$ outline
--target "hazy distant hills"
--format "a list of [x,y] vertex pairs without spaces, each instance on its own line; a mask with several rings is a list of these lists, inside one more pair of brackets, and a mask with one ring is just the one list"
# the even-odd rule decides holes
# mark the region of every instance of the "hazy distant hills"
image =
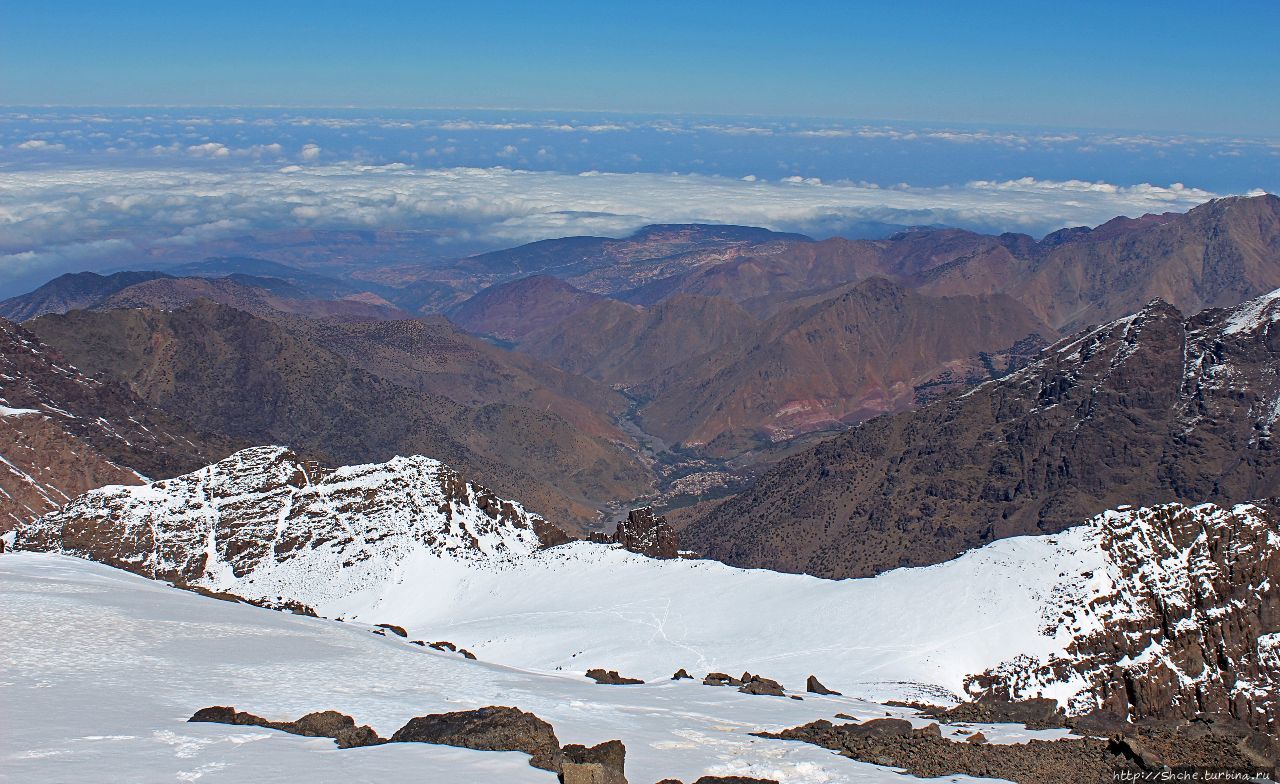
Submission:
[[317,275],[269,261],[254,259],[211,259],[174,268],[168,272],[142,271],[103,275],[87,272],[62,275],[29,293],[0,302],[0,317],[21,321],[51,313],[64,313],[72,310],[144,307],[176,308],[202,298],[261,314],[281,312],[346,320],[372,320],[404,318],[410,315],[363,286]]

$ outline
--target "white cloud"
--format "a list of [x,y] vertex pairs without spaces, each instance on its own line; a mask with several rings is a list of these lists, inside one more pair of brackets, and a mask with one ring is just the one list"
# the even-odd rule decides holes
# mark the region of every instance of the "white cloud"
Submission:
[[314,161],[318,159],[322,151],[319,145],[313,143],[303,144],[298,157],[305,161]]
[[225,158],[230,156],[231,152],[229,148],[224,144],[213,142],[208,142],[203,144],[191,145],[186,148],[187,154],[196,157]]
[[66,150],[66,145],[59,143],[55,143],[42,139],[31,139],[14,145],[15,149],[26,151],[45,152],[56,152]]
[[702,175],[583,173],[576,175],[497,168],[418,169],[402,166],[345,165],[213,170],[172,169],[46,169],[7,172],[0,182],[0,280],[62,265],[85,267],[83,261],[150,247],[194,245],[231,234],[296,227],[442,229],[499,245],[581,233],[621,234],[650,222],[724,222],[824,234],[865,221],[899,224],[949,224],[990,231],[1019,230],[1039,234],[1064,226],[1095,225],[1115,216],[1188,209],[1215,194],[1179,184],[1121,186],[1101,182],[1036,180],[978,181],[963,186],[920,188],[790,178],[786,181],[744,180]]

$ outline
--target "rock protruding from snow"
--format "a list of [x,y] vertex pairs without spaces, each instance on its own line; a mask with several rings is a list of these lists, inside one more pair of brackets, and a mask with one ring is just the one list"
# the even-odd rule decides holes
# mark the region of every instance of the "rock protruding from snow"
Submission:
[[668,523],[665,517],[656,515],[649,506],[637,509],[631,510],[625,520],[619,523],[613,536],[613,541],[629,551],[654,558],[667,559],[679,557],[679,535]]
[[530,755],[529,765],[559,773],[563,757],[559,742],[552,726],[535,715],[512,707],[493,706],[478,709],[415,717],[393,735],[391,742],[417,742],[448,745],[480,750],[509,751],[521,751]]
[[279,722],[270,720],[226,706],[214,706],[198,710],[188,721],[264,727],[307,737],[329,737],[335,740],[339,748],[351,748],[381,744],[386,742],[368,725],[357,726],[353,717],[333,710],[320,711],[308,714],[295,721]]
[[1078,715],[1096,712],[1134,720],[1196,717],[1200,714],[1228,715],[1269,732],[1280,726],[1280,656],[1276,655],[1280,618],[1280,519],[1272,506],[1240,505],[1228,509],[1209,504],[1193,507],[1172,504],[1105,512],[1082,529],[1088,544],[1106,554],[1106,568],[1084,572],[1080,583],[1059,582],[1042,609],[1042,634],[1071,640],[1062,654],[1045,659],[1020,655],[969,680],[969,692],[1005,699],[1032,697],[1061,685],[1070,685],[1068,713]]
[[300,458],[285,447],[271,446],[244,450],[194,473],[138,487],[110,486],[86,493],[61,509],[23,528],[17,536],[17,548],[54,551],[85,557],[154,578],[224,590],[249,598],[289,598],[311,606],[393,581],[402,562],[418,552],[458,563],[525,556],[539,549],[550,524],[428,457],[397,457],[385,463],[328,469]]
[[627,784],[625,773],[625,746],[620,740],[610,740],[592,747],[575,744],[565,746],[563,750],[564,757],[561,772],[561,781],[565,784]]

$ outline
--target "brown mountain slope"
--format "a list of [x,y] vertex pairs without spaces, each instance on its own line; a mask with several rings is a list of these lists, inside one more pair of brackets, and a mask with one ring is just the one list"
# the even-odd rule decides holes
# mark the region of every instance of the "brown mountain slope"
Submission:
[[957,229],[924,229],[903,232],[881,241],[830,239],[816,243],[792,243],[760,257],[744,254],[719,264],[694,267],[626,294],[627,300],[648,305],[679,292],[719,296],[743,303],[753,313],[770,316],[794,297],[877,276],[888,277],[930,295],[1008,293],[1055,329],[1070,331],[1132,313],[1154,298],[1162,298],[1187,312],[1232,305],[1280,286],[1280,198],[1270,195],[1218,199],[1181,214],[1146,215],[1135,219],[1120,217],[1093,229],[1080,227],[1056,232],[1038,242],[1025,234],[983,235]]
[[173,309],[182,307],[202,298],[259,315],[267,315],[278,312],[345,321],[366,321],[409,318],[409,314],[370,294],[362,298],[355,296],[339,299],[319,299],[306,296],[306,292],[283,281],[245,276],[217,278],[162,278],[131,285],[91,305],[93,309],[142,308]]
[[599,383],[565,372],[522,354],[502,349],[462,332],[440,315],[417,319],[360,323],[339,323],[295,318],[278,320],[282,327],[342,356],[354,366],[399,385],[430,394],[441,395],[469,408],[500,404],[520,406],[555,414],[585,433],[612,441],[625,441],[627,437],[612,423],[615,417],[626,410],[628,402],[624,396]]
[[71,310],[88,308],[114,293],[141,282],[167,277],[164,273],[149,271],[128,271],[105,276],[91,272],[67,273],[48,282],[31,292],[4,300],[0,304],[0,317],[16,322],[21,322],[48,313],[62,313]]
[[996,538],[1057,531],[1099,511],[1127,503],[1145,505],[1175,500],[1236,502],[1280,493],[1280,456],[1273,437],[1280,386],[1279,299],[1269,297],[1229,310],[1209,310],[1185,320],[1173,306],[1156,301],[1138,314],[1072,337],[1045,351],[1040,360],[1005,378],[912,412],[878,418],[778,464],[744,492],[692,521],[684,535],[692,547],[730,563],[839,577],[867,575],[895,567],[939,562]]
[[[1187,313],[1211,307],[1229,307],[1280,287],[1280,197],[1266,195],[1249,198],[1235,197],[1213,201],[1170,219],[1140,222],[1117,219],[1072,242],[1054,248],[1033,263],[1031,274],[1007,290],[1052,325],[1071,329],[1112,319],[1135,311],[1159,296]],[[945,275],[932,284],[936,288],[948,289],[952,284]]]
[[639,391],[654,398],[639,410],[645,427],[665,439],[724,456],[817,430],[840,427],[882,413],[912,407],[929,386],[974,383],[1006,370],[1011,360],[1007,353],[1035,351],[1053,332],[1013,299],[1003,295],[926,298],[879,277],[847,288],[835,296],[810,305],[783,311],[759,328],[750,339],[679,365]]
[[228,439],[199,434],[186,425],[149,407],[122,384],[88,378],[32,333],[8,321],[0,320],[0,445],[0,532],[57,506],[83,492],[105,484],[140,482],[139,474],[163,478],[182,473],[234,450],[239,444]]
[[615,386],[630,387],[652,379],[670,368],[704,354],[752,339],[760,324],[739,306],[725,299],[688,295],[678,295],[646,309],[613,300],[602,301],[549,328],[533,332],[517,344],[519,350],[571,372],[593,378]]
[[370,276],[395,286],[421,285],[428,282],[470,292],[532,275],[547,275],[565,280],[580,290],[609,295],[625,291],[705,265],[719,263],[735,257],[768,255],[794,245],[813,241],[801,235],[774,232],[761,228],[727,225],[681,224],[646,226],[623,238],[579,236],[539,241],[512,248],[469,257],[441,267],[438,263],[389,266]]
[[518,340],[537,330],[552,327],[577,312],[603,299],[600,295],[582,291],[557,278],[546,275],[535,275],[487,288],[446,312],[449,320],[470,332],[509,341]]
[[[600,502],[639,495],[650,486],[647,473],[624,448],[608,439],[583,432],[554,413],[529,406],[501,402],[468,406],[443,395],[412,388],[365,369],[315,339],[329,327],[290,328],[286,320],[269,320],[203,300],[176,311],[125,310],[46,316],[31,323],[31,328],[92,372],[116,373],[157,406],[200,427],[258,443],[285,443],[332,464],[377,461],[396,455],[425,454],[467,470],[501,492],[519,497],[550,519],[575,525],[594,518]],[[502,383],[501,374],[489,374],[487,383]]]

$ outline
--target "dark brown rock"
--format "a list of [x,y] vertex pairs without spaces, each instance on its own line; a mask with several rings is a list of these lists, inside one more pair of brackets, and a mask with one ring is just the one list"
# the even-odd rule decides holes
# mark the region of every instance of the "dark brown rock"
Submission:
[[382,744],[386,742],[369,725],[357,726],[353,718],[336,711],[323,711],[307,714],[293,722],[276,722],[245,712],[236,711],[234,707],[216,706],[197,711],[188,721],[264,727],[307,737],[327,737],[335,740],[339,748],[350,748]]
[[561,784],[627,784],[625,773],[625,748],[621,741],[611,740],[590,748],[580,745],[568,745],[563,748],[563,759],[561,773]]
[[989,697],[975,701],[963,703],[948,709],[932,707],[922,709],[921,714],[950,723],[1013,723],[1022,724],[1032,729],[1055,728],[1066,726],[1065,715],[1055,700],[1046,698],[1034,698],[1022,700],[1011,700],[994,697]]
[[587,671],[586,676],[599,684],[606,685],[629,685],[644,684],[643,680],[621,676],[616,670],[605,670],[601,668],[595,668]]
[[684,668],[681,668],[672,676],[672,680],[688,679],[692,679],[692,677]]
[[814,675],[809,675],[806,684],[806,692],[822,695],[826,695],[841,696],[840,692],[829,689],[822,684]]
[[739,687],[743,685],[743,681],[727,674],[718,672],[711,672],[706,675],[703,681],[704,685],[715,686],[732,686]]
[[630,511],[627,518],[619,523],[613,537],[615,543],[622,545],[624,549],[654,558],[670,559],[679,557],[679,536],[663,517],[655,516],[651,508],[646,507]]
[[392,736],[391,742],[418,742],[455,746],[479,750],[520,751],[530,755],[530,766],[558,772],[561,766],[562,754],[552,725],[534,715],[512,707],[492,706],[473,710],[428,715],[413,718]]
[[375,624],[379,628],[385,629],[403,638],[407,638],[407,631],[402,627],[390,624]]
[[802,741],[825,747],[857,760],[902,768],[913,776],[928,778],[961,775],[1009,780],[1023,784],[1059,784],[1063,782],[1110,782],[1115,774],[1160,770],[1165,764],[1175,768],[1204,768],[1250,770],[1269,777],[1277,759],[1273,756],[1253,754],[1246,738],[1237,737],[1225,729],[1219,734],[1196,731],[1189,722],[1160,728],[1137,728],[1134,733],[1109,739],[1077,738],[1009,744],[988,744],[980,732],[958,742],[923,730],[907,733],[859,734],[854,727],[820,721],[778,733],[757,733],[763,737]]
[[738,690],[742,693],[767,696],[786,696],[781,684],[774,680],[757,675],[753,675],[749,673],[744,673],[741,685]]

